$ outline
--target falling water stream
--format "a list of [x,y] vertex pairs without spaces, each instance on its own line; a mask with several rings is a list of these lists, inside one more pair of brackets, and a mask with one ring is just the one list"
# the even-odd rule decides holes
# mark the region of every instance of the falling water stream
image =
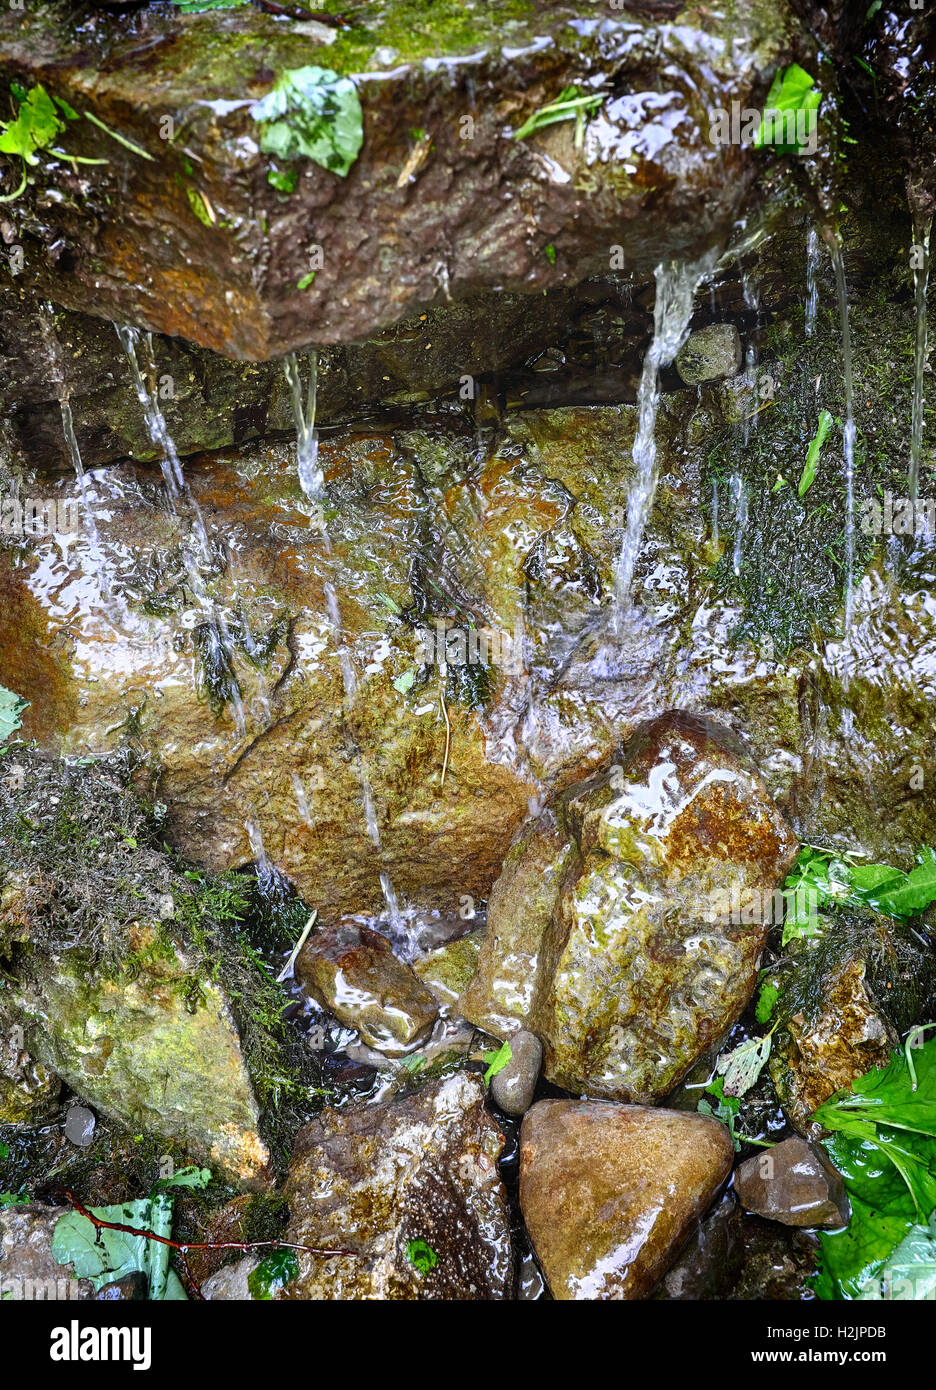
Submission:
[[[297,471],[302,492],[311,503],[318,504],[324,496],[324,473],[318,461],[318,435],[315,427],[317,392],[317,354],[312,351],[309,355],[308,382],[303,393],[300,366],[295,353],[288,353],[283,360],[284,374],[289,388],[297,439]],[[327,615],[338,653],[347,711],[353,706],[358,690],[357,679],[345,637],[338,596],[332,583],[326,580],[323,585]],[[367,834],[379,856],[383,851],[372,786],[362,751],[352,737],[355,762],[360,782]],[[398,897],[388,873],[380,869],[379,879],[394,937],[406,941],[406,928]],[[304,819],[309,820],[308,804],[301,783],[296,795]],[[327,556],[332,554],[331,540],[325,525],[320,520],[319,525]]]
[[636,564],[657,489],[659,469],[656,442],[656,423],[659,401],[659,376],[661,368],[672,361],[687,336],[696,288],[714,263],[714,252],[696,262],[671,261],[659,264],[655,270],[656,294],[652,339],[644,358],[637,399],[638,413],[637,429],[632,451],[636,472],[627,500],[627,522],[616,573],[612,627],[620,638],[630,607],[630,597]]
[[814,226],[810,226],[807,235],[806,262],[806,291],[805,318],[805,334],[808,339],[814,333],[818,301],[818,278],[821,255],[818,232]]
[[914,232],[914,244],[922,250],[922,265],[914,265],[915,316],[914,351],[914,368],[908,494],[911,501],[915,502],[918,495],[923,432],[924,395],[923,383],[927,346],[927,291],[929,268],[930,238],[932,223],[931,219],[915,219]]
[[854,603],[855,522],[854,489],[854,451],[856,432],[854,413],[854,396],[851,341],[844,260],[841,241],[838,235],[830,233],[827,238],[835,274],[840,325],[845,402],[845,416],[843,443],[846,495],[845,537],[846,545],[845,606],[845,640],[847,649],[851,637]]

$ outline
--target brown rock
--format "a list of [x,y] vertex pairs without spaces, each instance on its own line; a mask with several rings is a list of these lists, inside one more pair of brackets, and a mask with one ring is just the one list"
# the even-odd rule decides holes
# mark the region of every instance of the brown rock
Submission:
[[367,1044],[391,1056],[407,1052],[426,1035],[439,1015],[434,996],[408,965],[398,960],[386,938],[368,927],[348,922],[319,931],[306,943],[295,964],[296,977],[321,1004],[345,1024],[356,1029]]
[[494,1299],[513,1295],[513,1269],[506,1195],[496,1170],[504,1136],[485,1108],[485,1090],[481,1076],[461,1071],[404,1098],[350,1112],[328,1111],[305,1127],[298,1137],[285,1190],[291,1214],[286,1240],[301,1244],[354,1250],[356,1256],[329,1258],[299,1253],[300,1275],[273,1296],[286,1299]]
[[72,1264],[61,1264],[52,1256],[52,1242],[56,1224],[61,1217],[72,1211],[71,1207],[53,1208],[34,1206],[12,1206],[0,1212],[0,1300],[85,1300],[94,1297],[94,1288],[90,1281],[75,1279]]
[[734,1174],[734,1188],[740,1202],[749,1212],[795,1227],[841,1227],[849,1222],[849,1208],[842,1177],[821,1151],[798,1136],[794,1136],[761,1153],[754,1155],[739,1165]]
[[521,1132],[520,1201],[527,1227],[554,1299],[639,1299],[647,1296],[677,1253],[693,1222],[702,1214],[729,1173],[733,1158],[733,1145],[725,1127],[707,1117],[680,1112],[598,1102],[548,1100],[537,1103],[525,1116]]

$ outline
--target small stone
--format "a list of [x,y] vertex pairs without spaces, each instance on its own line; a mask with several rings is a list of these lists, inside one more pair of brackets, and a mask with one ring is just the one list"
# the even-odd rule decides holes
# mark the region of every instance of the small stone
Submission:
[[435,998],[410,967],[397,959],[388,941],[375,930],[352,923],[344,923],[334,927],[325,927],[309,939],[296,961],[295,976],[316,1000],[346,1025],[357,1030],[366,1044],[390,1056],[407,1053],[426,1035],[439,1015]]
[[148,1299],[148,1281],[146,1275],[140,1271],[134,1271],[123,1278],[103,1286],[98,1291],[94,1296],[95,1301],[144,1301]]
[[849,1206],[841,1176],[820,1151],[796,1135],[741,1163],[734,1174],[734,1189],[741,1204],[749,1212],[790,1226],[839,1228],[849,1222]]
[[706,382],[722,380],[734,376],[740,368],[742,359],[741,344],[737,327],[732,323],[709,324],[692,333],[676,356],[676,368],[685,385],[698,385]]
[[68,1108],[64,1126],[65,1136],[75,1145],[79,1147],[88,1147],[92,1144],[96,1120],[95,1115],[88,1109],[79,1105],[73,1105]]
[[544,1100],[534,1105],[524,1118],[521,1133],[519,1195],[526,1226],[554,1300],[628,1300],[646,1298],[669,1267],[695,1223],[709,1205],[731,1170],[734,1152],[727,1128],[707,1116],[598,1101]]
[[510,1060],[491,1080],[491,1094],[498,1107],[507,1114],[517,1116],[524,1115],[531,1105],[542,1065],[542,1046],[535,1034],[525,1030],[517,1030],[508,1040],[511,1050]]

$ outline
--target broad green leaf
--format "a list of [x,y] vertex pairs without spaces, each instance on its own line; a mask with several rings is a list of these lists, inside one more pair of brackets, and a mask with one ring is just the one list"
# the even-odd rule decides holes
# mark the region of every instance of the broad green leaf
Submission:
[[811,136],[818,118],[817,110],[821,102],[821,94],[814,86],[814,78],[795,63],[776,74],[767,97],[761,123],[754,139],[755,148],[771,147],[783,152],[798,152],[800,129],[796,131],[797,139],[792,143],[785,140],[786,128],[782,122],[779,130],[766,113],[773,112],[782,113],[804,111],[806,115],[805,133]]
[[59,116],[54,103],[41,84],[36,84],[21,103],[15,120],[4,124],[5,128],[0,138],[0,153],[19,155],[30,165],[38,164],[37,150],[48,148],[65,127]]
[[806,462],[798,486],[798,495],[802,498],[815,479],[820,451],[823,444],[833,423],[833,417],[828,410],[823,409],[820,414],[817,429],[808,447]]
[[[169,1247],[144,1236],[95,1227],[92,1222],[78,1212],[70,1212],[60,1218],[53,1233],[52,1254],[59,1264],[73,1263],[76,1278],[88,1278],[97,1290],[134,1272],[144,1272],[148,1281],[150,1299],[156,1301],[179,1296],[177,1291],[167,1295],[169,1279]],[[165,1237],[170,1236],[173,1204],[170,1196],[158,1192],[153,1198],[140,1199],[115,1206],[89,1209],[102,1220],[127,1225]],[[182,1287],[176,1279],[173,1289]]]
[[357,158],[363,142],[363,115],[356,89],[351,80],[325,68],[310,66],[283,72],[276,80],[270,93],[252,106],[250,114],[261,126],[260,146],[263,152],[287,159],[308,158],[342,177],[346,176]]
[[28,706],[28,702],[8,689],[0,686],[0,743],[5,743],[9,738],[21,725],[23,713]]
[[857,1299],[880,1301],[919,1301],[936,1299],[936,1216],[931,1216],[928,1225],[914,1225],[873,1277],[862,1285],[857,1294]]

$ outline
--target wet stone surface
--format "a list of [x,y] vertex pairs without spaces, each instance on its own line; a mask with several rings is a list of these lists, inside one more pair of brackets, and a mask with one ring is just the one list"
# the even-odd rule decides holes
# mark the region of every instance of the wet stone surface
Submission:
[[837,1228],[848,1224],[849,1206],[841,1176],[817,1146],[810,1145],[797,1136],[785,1140],[762,1154],[753,1156],[738,1166],[733,1178],[734,1190],[742,1206],[751,1213],[792,1226]]

